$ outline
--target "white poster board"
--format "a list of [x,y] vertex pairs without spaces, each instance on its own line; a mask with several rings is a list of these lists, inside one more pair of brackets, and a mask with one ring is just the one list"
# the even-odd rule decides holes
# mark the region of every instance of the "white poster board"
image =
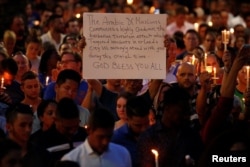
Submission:
[[87,79],[164,79],[166,76],[166,49],[164,46],[164,39],[166,23],[166,14],[124,14],[84,13],[83,21],[84,19],[84,34],[87,44],[83,52],[83,76]]

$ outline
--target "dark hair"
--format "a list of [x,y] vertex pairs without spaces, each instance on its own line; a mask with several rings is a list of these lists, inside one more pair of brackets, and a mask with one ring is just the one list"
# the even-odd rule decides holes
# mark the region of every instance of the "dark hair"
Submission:
[[33,118],[33,113],[32,108],[28,105],[21,103],[19,104],[18,104],[14,106],[12,106],[9,108],[8,109],[5,115],[6,119],[7,124],[8,123],[12,123],[14,122],[16,118],[18,113],[23,114],[31,115]]
[[58,60],[59,60],[59,56],[57,50],[54,48],[50,48],[52,49],[45,50],[41,56],[41,58],[39,68],[39,73],[46,74],[48,71],[48,64],[47,64],[49,60],[52,56],[54,54],[56,54],[58,56]]
[[0,163],[2,159],[6,156],[7,156],[8,153],[15,150],[21,151],[21,147],[15,142],[9,139],[4,139],[0,141],[0,149],[1,147],[0,152]]
[[175,87],[170,87],[164,94],[164,98],[162,102],[162,108],[164,108],[169,105],[178,105],[184,109],[185,111],[185,112],[189,113],[191,109],[190,99],[190,95],[189,94],[185,89],[178,86],[173,86]]
[[52,103],[56,104],[58,103],[54,100],[51,99],[47,100],[42,100],[40,104],[39,104],[37,108],[37,114],[39,119],[41,116],[43,116],[44,113],[46,108],[47,108],[48,105]]
[[174,40],[175,38],[177,48],[184,49],[185,49],[185,46],[183,38],[184,36],[183,32],[179,31],[176,31],[173,35]]
[[34,79],[38,78],[38,75],[32,71],[28,71],[24,73],[21,78],[21,85],[23,85],[23,82],[26,80],[30,79]]
[[88,127],[92,129],[93,130],[97,129],[98,128],[114,128],[115,120],[115,119],[112,113],[108,110],[104,108],[96,108],[91,114],[88,121]]
[[134,116],[143,117],[148,116],[150,107],[152,106],[145,100],[143,96],[135,96],[130,98],[129,98],[126,105],[126,111],[127,117],[132,118]]
[[38,35],[36,30],[35,29],[31,29],[29,34],[26,40],[26,44],[32,43],[36,43],[42,45],[42,41],[40,37]]
[[65,98],[67,97],[63,98],[58,102],[56,113],[56,117],[66,119],[70,119],[79,118],[79,110],[77,105],[74,101],[73,99],[69,98]]
[[47,21],[48,25],[49,25],[57,19],[62,18],[62,17],[63,16],[54,14],[52,15],[51,15]]
[[197,31],[193,29],[191,29],[187,30],[187,31],[184,36],[184,37],[188,34],[190,33],[196,35],[199,40],[200,38],[200,36]]
[[66,28],[70,27],[69,26],[69,23],[72,22],[76,22],[74,21],[78,22],[78,19],[74,17],[72,17],[66,22],[65,27]]
[[66,69],[62,71],[58,74],[58,76],[56,82],[56,84],[60,86],[61,84],[65,83],[67,79],[73,80],[74,81],[78,83],[79,86],[81,79],[81,78],[80,74],[74,70],[70,69]]
[[15,76],[17,74],[18,68],[17,63],[11,58],[7,58],[3,60],[2,59],[0,66],[0,73],[4,73],[2,72],[6,71]]

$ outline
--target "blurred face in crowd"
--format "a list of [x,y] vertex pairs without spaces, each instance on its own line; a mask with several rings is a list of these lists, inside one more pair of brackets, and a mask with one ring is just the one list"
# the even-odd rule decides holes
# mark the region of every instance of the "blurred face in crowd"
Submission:
[[197,35],[193,33],[187,33],[186,35],[185,33],[184,40],[184,41],[186,48],[187,51],[191,51],[196,47],[199,45],[199,40]]
[[64,25],[63,18],[57,18],[57,20],[56,18],[52,24],[53,24],[54,31],[58,32],[59,33],[64,33]]
[[24,55],[20,53],[21,54],[16,54],[13,58],[17,64],[18,66],[18,70],[17,75],[20,76],[21,76],[26,72],[30,70],[29,66],[29,62],[27,57]]
[[79,83],[76,82],[76,81],[69,79],[65,79],[67,80],[63,83],[59,85],[57,83],[55,87],[56,96],[56,100],[59,101],[63,98],[66,97],[73,99],[76,97],[78,89]]
[[126,112],[126,107],[127,99],[124,97],[119,97],[117,100],[116,109],[118,117],[122,120],[126,120],[127,119]]
[[61,56],[61,60],[60,63],[62,71],[64,69],[70,69],[74,70],[78,72],[80,72],[81,62],[77,62],[74,57],[75,56],[70,53],[66,53]]
[[190,64],[186,63],[184,63],[180,65],[177,72],[177,81],[180,87],[183,87],[185,89],[189,89],[193,87],[196,81],[195,72],[194,66]]
[[9,123],[7,123],[7,130],[9,134],[10,139],[18,143],[24,143],[28,142],[32,130],[33,116],[28,114],[17,113],[17,115],[13,122]]
[[70,21],[66,30],[68,34],[72,34],[70,33],[75,34],[79,34],[79,29],[80,31],[79,25],[77,21],[71,21],[71,23]]
[[60,133],[66,137],[70,139],[75,135],[79,127],[79,122],[80,122],[79,118],[73,118],[69,119],[61,118],[56,117],[55,120],[56,129],[60,132],[58,133]]
[[143,117],[137,116],[128,117],[128,121],[127,122],[129,127],[132,131],[135,136],[138,136],[143,132],[149,127],[149,115],[147,115]]
[[238,72],[237,78],[238,84],[242,85],[246,85],[247,75],[246,76],[247,70],[245,66],[241,67],[243,68]]
[[123,85],[125,89],[126,92],[136,95],[142,88],[142,80],[140,79],[127,79],[123,81]]
[[87,130],[88,132],[88,141],[92,149],[97,153],[101,155],[104,152],[108,149],[109,141],[110,143],[113,133],[114,129],[113,127],[109,128],[99,128],[93,129],[90,127],[89,126]]
[[50,128],[53,124],[55,120],[55,115],[57,106],[56,104],[51,102],[52,103],[49,103],[45,109],[45,110],[42,116],[39,117],[40,121],[42,122],[42,126],[43,130],[46,130]]
[[204,46],[206,51],[215,51],[215,35],[212,33],[207,33],[205,37],[204,44]]
[[23,18],[19,16],[17,16],[15,17],[14,18],[11,25],[11,30],[15,32],[17,39],[17,40],[21,40],[22,39],[24,35],[25,29],[24,24],[25,26]]
[[40,83],[38,78],[34,78],[36,79],[28,79],[23,81],[21,85],[21,88],[24,93],[25,97],[29,99],[35,99],[39,98],[40,92]]
[[39,55],[39,53],[41,50],[41,45],[38,43],[30,42],[27,46],[26,52],[26,56],[30,59],[35,58]]

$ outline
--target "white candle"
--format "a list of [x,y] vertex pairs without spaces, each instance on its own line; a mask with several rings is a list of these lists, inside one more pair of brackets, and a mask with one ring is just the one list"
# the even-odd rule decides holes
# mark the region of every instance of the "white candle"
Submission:
[[213,68],[214,73],[214,77],[216,80],[216,67]]
[[224,45],[224,51],[228,50],[227,49],[227,45],[229,42],[230,35],[230,31],[224,30],[222,32],[222,42]]
[[49,76],[47,76],[46,79],[45,85],[47,86],[49,82]]
[[159,156],[158,151],[157,151],[154,149],[153,149],[150,151],[154,154],[155,158],[155,167],[159,167],[158,156]]
[[2,76],[1,81],[1,87],[3,90],[4,86],[4,78]]
[[235,34],[234,33],[234,28],[230,28],[230,30],[229,30],[231,35]]
[[246,80],[247,84],[246,88],[248,91],[249,85],[249,70],[250,66],[246,66],[246,67],[247,72],[246,70],[247,74],[246,78],[247,76],[247,82]]
[[194,65],[195,65],[195,56],[193,54],[192,59],[192,60],[191,64]]
[[204,68],[206,71],[207,67],[206,69],[207,65],[207,53],[205,53],[204,58]]
[[194,23],[194,27],[195,31],[197,31],[198,33],[199,27],[199,23]]

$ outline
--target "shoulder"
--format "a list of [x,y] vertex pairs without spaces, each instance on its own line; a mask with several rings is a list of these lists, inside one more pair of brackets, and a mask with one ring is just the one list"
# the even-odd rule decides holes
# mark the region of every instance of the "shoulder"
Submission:
[[122,146],[111,142],[109,145],[109,149],[112,150],[110,151],[116,154],[121,156],[125,156],[129,155],[129,154],[128,150],[124,147]]
[[84,148],[83,144],[82,144],[80,145],[79,146],[75,148],[71,151],[64,155],[61,159],[63,161],[68,160],[75,161],[79,161],[80,154],[81,156]]

